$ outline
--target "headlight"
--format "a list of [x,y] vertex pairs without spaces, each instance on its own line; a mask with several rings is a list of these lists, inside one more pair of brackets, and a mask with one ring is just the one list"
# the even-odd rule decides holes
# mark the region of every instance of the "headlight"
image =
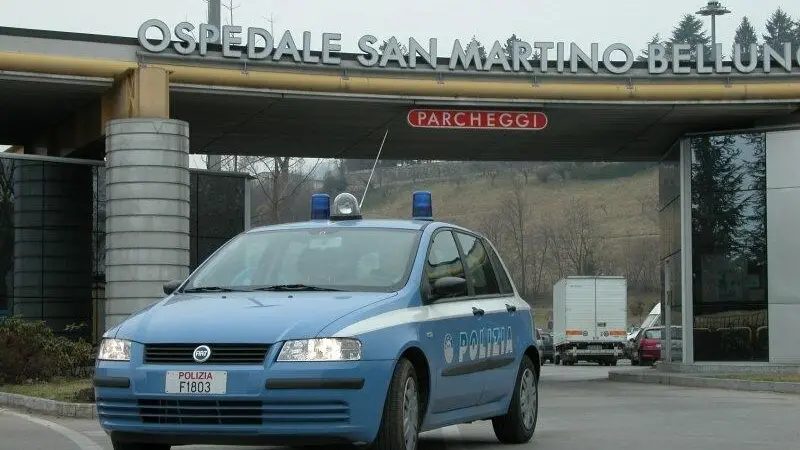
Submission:
[[100,346],[97,359],[99,360],[114,361],[130,361],[130,350],[131,342],[126,340],[114,339],[103,339]]
[[288,341],[284,343],[277,359],[279,361],[352,361],[361,359],[361,343],[358,339],[344,338],[320,338],[318,339],[298,340]]

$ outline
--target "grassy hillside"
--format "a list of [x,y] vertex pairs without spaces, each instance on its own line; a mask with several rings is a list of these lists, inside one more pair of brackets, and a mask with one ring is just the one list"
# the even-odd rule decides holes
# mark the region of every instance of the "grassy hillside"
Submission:
[[[533,207],[533,217],[543,219],[558,215],[571,198],[580,198],[596,208],[597,222],[600,233],[610,238],[637,235],[652,235],[658,233],[658,226],[643,209],[643,202],[657,197],[657,170],[649,170],[630,177],[612,180],[600,180],[590,181],[578,180],[541,183],[533,179],[524,187],[528,203]],[[363,209],[365,215],[374,218],[408,218],[411,212],[411,194],[413,190],[431,190],[433,199],[434,213],[437,220],[444,220],[475,229],[480,228],[480,218],[487,214],[498,214],[500,205],[513,189],[511,175],[497,177],[493,186],[489,179],[478,177],[468,182],[428,182],[372,189],[365,199]]]
[[[616,261],[624,261],[635,242],[647,241],[654,250],[652,257],[657,258],[656,252],[659,232],[656,210],[656,202],[658,191],[658,169],[649,169],[632,176],[608,180],[576,180],[540,182],[533,177],[523,186],[522,193],[526,203],[531,207],[530,221],[545,224],[561,218],[567,205],[574,199],[583,200],[591,209],[591,216],[604,258]],[[362,209],[365,216],[372,218],[409,218],[411,213],[411,194],[413,190],[428,190],[432,192],[435,219],[455,223],[488,234],[486,227],[507,221],[507,214],[500,205],[511,197],[514,189],[512,172],[495,177],[494,183],[488,178],[476,174],[471,181],[457,182],[451,181],[441,182],[431,181],[371,189],[366,198]],[[546,315],[551,305],[550,292],[542,292],[533,305],[538,306],[537,323],[546,326]],[[629,292],[630,301],[641,301],[649,305],[658,300],[658,292]],[[504,259],[509,260],[510,244],[500,246]],[[554,274],[543,284],[545,291],[557,278]],[[631,317],[631,322],[638,322],[638,317]],[[625,273],[612,273],[619,276]]]

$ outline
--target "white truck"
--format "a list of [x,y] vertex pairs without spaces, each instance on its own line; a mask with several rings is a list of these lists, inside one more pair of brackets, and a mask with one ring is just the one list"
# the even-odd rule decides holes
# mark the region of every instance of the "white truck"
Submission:
[[626,342],[627,306],[627,283],[625,277],[605,276],[570,276],[559,281],[553,287],[553,331],[555,364],[572,365],[579,361],[597,362],[603,365],[615,365],[622,356]]

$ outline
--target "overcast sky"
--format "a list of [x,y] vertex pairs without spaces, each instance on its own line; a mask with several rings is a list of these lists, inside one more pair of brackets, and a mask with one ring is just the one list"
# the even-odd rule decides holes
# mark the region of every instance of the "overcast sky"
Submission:
[[[303,30],[314,33],[313,47],[319,50],[319,33],[338,32],[343,34],[343,50],[357,52],[357,39],[364,34],[373,34],[381,40],[395,35],[401,42],[410,36],[423,43],[432,37],[439,38],[439,53],[449,52],[451,40],[468,39],[475,35],[489,48],[493,40],[504,40],[513,33],[528,41],[555,41],[574,42],[582,46],[595,42],[605,45],[616,42],[628,44],[637,53],[657,31],[666,38],[683,13],[693,13],[705,4],[705,0],[644,1],[640,0],[582,0],[560,1],[514,0],[491,1],[483,0],[400,0],[380,2],[361,0],[222,0],[226,5],[233,1],[235,25],[271,28],[266,17],[273,15],[276,34],[288,29],[301,44]],[[23,0],[0,0],[0,26],[45,29],[127,36],[136,36],[139,25],[149,18],[159,18],[171,26],[185,19],[195,24],[206,21],[207,4],[202,0]],[[729,0],[721,2],[734,13],[718,19],[718,42],[729,44],[742,16],[749,16],[761,38],[767,18],[778,6],[795,18],[800,18],[800,0]],[[223,7],[223,24],[229,21],[228,13]],[[710,21],[705,20],[710,30]]]

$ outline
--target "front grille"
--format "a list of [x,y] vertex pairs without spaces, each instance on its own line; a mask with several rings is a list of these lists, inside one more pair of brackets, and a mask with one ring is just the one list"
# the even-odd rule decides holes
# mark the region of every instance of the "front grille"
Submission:
[[143,423],[156,424],[237,425],[262,425],[262,403],[258,401],[212,400],[181,400],[149,399],[138,401],[139,415]]
[[[208,344],[212,356],[202,364],[262,364],[269,348],[267,344]],[[147,344],[144,350],[144,363],[149,364],[197,364],[193,358],[193,352],[200,344]]]

